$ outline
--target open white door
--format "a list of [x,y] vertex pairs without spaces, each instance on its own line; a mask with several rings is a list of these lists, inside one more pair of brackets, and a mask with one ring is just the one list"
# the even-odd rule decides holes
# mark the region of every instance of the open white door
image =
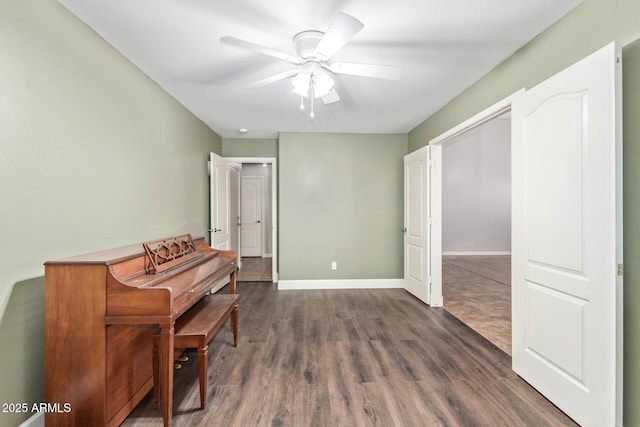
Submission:
[[616,44],[611,44],[526,92],[512,102],[512,216],[512,286],[513,370],[581,425],[602,427],[621,425],[622,379],[621,341],[622,279],[618,272],[622,257],[620,68],[620,53]]
[[405,289],[424,302],[430,304],[430,242],[429,190],[430,176],[430,147],[426,146],[405,156],[404,161],[404,281]]
[[210,210],[210,220],[211,228],[209,229],[211,246],[216,249],[225,250],[230,250],[230,169],[231,171],[230,162],[219,156],[214,153],[210,153],[210,201],[211,205]]
[[242,164],[231,162],[229,171],[230,182],[229,183],[230,200],[229,211],[229,249],[237,253],[237,265],[242,268],[240,248],[240,217],[241,195],[241,184]]

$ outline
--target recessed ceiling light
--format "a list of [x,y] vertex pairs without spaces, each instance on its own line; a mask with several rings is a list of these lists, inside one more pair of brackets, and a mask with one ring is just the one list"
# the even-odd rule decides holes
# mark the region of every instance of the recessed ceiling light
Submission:
[[244,128],[239,128],[237,131],[238,134],[243,135],[247,134],[248,133],[248,129]]

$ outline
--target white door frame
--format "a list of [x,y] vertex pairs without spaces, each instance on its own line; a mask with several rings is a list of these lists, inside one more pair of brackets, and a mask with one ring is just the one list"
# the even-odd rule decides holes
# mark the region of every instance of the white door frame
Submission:
[[[271,182],[272,198],[271,202],[272,208],[272,281],[277,284],[278,280],[278,230],[278,223],[277,196],[278,192],[277,183],[277,159],[273,157],[224,157],[228,160],[235,163],[258,164],[270,164],[272,167],[272,178]],[[264,233],[264,226],[263,228],[263,235]]]
[[[513,100],[524,94],[526,89],[522,88],[516,92],[429,141],[428,145],[432,147],[432,176],[430,189],[431,193],[431,217],[433,222],[432,231],[432,239],[436,242],[441,242],[442,226],[442,144],[455,138],[510,111]],[[443,304],[442,289],[442,244],[433,244],[431,248],[431,272],[432,276],[431,291],[431,299],[437,306]]]
[[[232,250],[236,250],[233,243],[237,243],[237,265],[241,267],[240,246],[240,230],[237,219],[239,212],[241,201],[240,199],[241,195],[241,183],[242,165],[238,163],[230,162],[230,198],[230,214],[229,218],[230,230],[230,247]],[[237,179],[237,185],[234,187],[233,183],[234,171]],[[235,219],[233,213],[235,213],[236,218]]]

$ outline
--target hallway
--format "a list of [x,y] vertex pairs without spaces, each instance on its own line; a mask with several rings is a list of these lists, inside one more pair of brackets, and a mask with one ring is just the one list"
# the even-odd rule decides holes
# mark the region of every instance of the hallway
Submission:
[[237,281],[254,282],[259,282],[272,281],[272,257],[242,257],[242,266],[237,275]]

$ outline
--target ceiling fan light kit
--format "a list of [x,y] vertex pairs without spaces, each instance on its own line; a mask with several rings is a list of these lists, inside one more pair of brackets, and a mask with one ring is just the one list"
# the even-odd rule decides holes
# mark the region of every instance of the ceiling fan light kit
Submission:
[[[313,97],[311,98],[323,97],[329,94],[334,87],[334,82],[327,72],[321,68],[320,64],[316,62],[306,62],[301,68],[297,75],[292,79],[292,89],[294,93],[306,97]],[[313,95],[310,94],[313,89]]]
[[351,16],[340,12],[329,27],[326,32],[311,30],[303,31],[293,36],[293,46],[296,53],[295,57],[291,55],[236,38],[227,36],[220,39],[222,43],[233,45],[282,60],[298,67],[298,69],[261,80],[265,84],[270,84],[293,77],[292,82],[292,91],[301,97],[300,109],[304,111],[304,98],[309,98],[311,107],[311,117],[315,117],[314,108],[314,98],[321,98],[324,104],[336,103],[340,98],[335,89],[335,82],[330,74],[344,74],[391,80],[399,79],[403,68],[387,65],[344,63],[333,63],[329,60],[364,27],[363,23]]

